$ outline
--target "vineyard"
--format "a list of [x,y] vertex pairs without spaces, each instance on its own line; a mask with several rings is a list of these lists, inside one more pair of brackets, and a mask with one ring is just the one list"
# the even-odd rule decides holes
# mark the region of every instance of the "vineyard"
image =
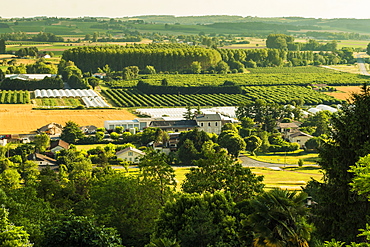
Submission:
[[279,73],[335,73],[335,71],[321,67],[311,66],[301,66],[297,67],[266,67],[248,68],[248,70],[252,73],[270,73],[274,74]]
[[189,95],[157,94],[143,94],[135,90],[119,89],[103,90],[102,93],[112,104],[118,107],[170,107],[191,105],[208,106],[237,106],[240,102],[248,100],[263,99],[269,102],[283,104],[289,103],[292,99],[301,98],[308,104],[332,104],[341,103],[342,101],[327,95],[320,93],[308,88],[296,86],[276,86],[266,87],[252,86],[250,87],[243,87],[245,94],[195,94]]
[[[229,74],[158,74],[141,76],[140,80],[141,80],[152,85],[161,85],[162,80],[166,79],[168,83],[168,86],[218,86],[223,85],[227,80],[238,85],[249,86],[266,86],[289,85],[306,86],[310,84],[326,84],[330,86],[336,86],[359,85],[369,81],[368,77],[362,75],[345,73],[318,67],[305,67],[283,68],[261,68],[251,69],[251,73]],[[117,81],[107,82],[106,85],[112,88],[120,88],[135,87],[139,80],[121,80]]]
[[28,104],[30,101],[30,96],[28,91],[0,91],[0,104]]
[[250,100],[262,99],[269,103],[274,103],[285,104],[290,103],[292,99],[303,99],[306,105],[328,104],[326,105],[343,103],[342,101],[333,97],[316,91],[309,88],[297,86],[271,86],[267,87],[259,86],[252,86],[250,87],[243,87],[243,89]]

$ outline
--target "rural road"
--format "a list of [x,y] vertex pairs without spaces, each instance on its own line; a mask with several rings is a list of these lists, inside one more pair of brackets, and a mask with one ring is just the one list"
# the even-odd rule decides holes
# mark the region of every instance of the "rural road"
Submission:
[[[248,167],[265,167],[270,168],[276,170],[280,170],[280,167],[282,167],[285,165],[281,164],[268,163],[255,160],[243,155],[241,155],[240,154],[239,159],[242,163],[243,166]],[[291,166],[293,165],[288,165]]]
[[364,60],[360,54],[359,54],[355,57],[357,57],[357,62],[360,70],[363,75],[370,76],[370,74],[366,69],[365,63]]

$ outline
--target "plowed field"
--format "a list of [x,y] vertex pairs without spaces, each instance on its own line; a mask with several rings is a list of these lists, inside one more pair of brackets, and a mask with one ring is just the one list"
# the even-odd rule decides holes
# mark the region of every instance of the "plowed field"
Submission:
[[134,119],[136,116],[125,110],[107,110],[103,109],[97,110],[32,110],[32,105],[12,105],[0,104],[0,134],[22,134],[31,133],[35,131],[39,128],[49,123],[54,122],[63,125],[70,120],[76,122],[79,126],[90,125],[94,125],[98,127],[104,127],[104,120],[113,120]]

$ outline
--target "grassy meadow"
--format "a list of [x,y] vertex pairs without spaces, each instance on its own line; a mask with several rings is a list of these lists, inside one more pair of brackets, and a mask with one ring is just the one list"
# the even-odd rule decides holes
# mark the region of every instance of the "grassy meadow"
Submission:
[[258,161],[262,161],[263,162],[280,164],[285,165],[298,165],[298,160],[302,159],[304,163],[304,165],[310,165],[317,164],[318,159],[318,153],[309,153],[305,151],[301,149],[293,152],[286,152],[288,153],[283,152],[269,153],[261,154],[263,153],[258,153],[254,156],[250,155],[248,155],[248,157]]

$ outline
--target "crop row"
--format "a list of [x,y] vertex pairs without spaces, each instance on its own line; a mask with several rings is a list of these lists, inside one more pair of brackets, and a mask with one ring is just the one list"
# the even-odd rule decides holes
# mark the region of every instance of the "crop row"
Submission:
[[150,107],[173,106],[200,105],[201,106],[237,106],[240,102],[249,99],[245,95],[239,94],[202,94],[184,95],[162,94],[140,94],[142,93],[121,89],[114,89],[110,90],[103,90],[103,95],[109,99],[113,104],[119,107]]
[[30,102],[30,96],[28,91],[0,91],[0,104],[26,104]]
[[[226,80],[235,84],[245,86],[266,86],[289,85],[294,85],[305,86],[311,84],[326,84],[330,86],[336,86],[359,85],[369,81],[368,77],[362,75],[345,73],[318,67],[303,67],[298,69],[296,68],[259,68],[251,70],[251,73],[227,74],[162,74],[146,75],[139,78],[141,80],[152,85],[161,85],[163,79],[167,80],[169,86],[218,86],[224,84]],[[129,80],[127,81],[122,80],[118,81],[110,82],[107,84],[113,88],[121,88],[132,87],[136,85],[139,80]]]
[[80,99],[76,98],[37,98],[39,99],[35,99],[36,103],[39,107],[76,107],[82,105]]
[[306,104],[310,105],[323,104],[334,104],[343,103],[342,101],[333,97],[306,87],[296,86],[271,86],[267,87],[259,86],[251,86],[249,87],[243,87],[244,92],[251,100],[262,99],[269,103],[274,103],[285,104],[289,103],[294,99],[303,99]]
[[311,66],[300,66],[296,67],[266,67],[248,68],[248,70],[252,73],[274,73],[272,74],[281,73],[335,73],[335,71],[321,67]]

